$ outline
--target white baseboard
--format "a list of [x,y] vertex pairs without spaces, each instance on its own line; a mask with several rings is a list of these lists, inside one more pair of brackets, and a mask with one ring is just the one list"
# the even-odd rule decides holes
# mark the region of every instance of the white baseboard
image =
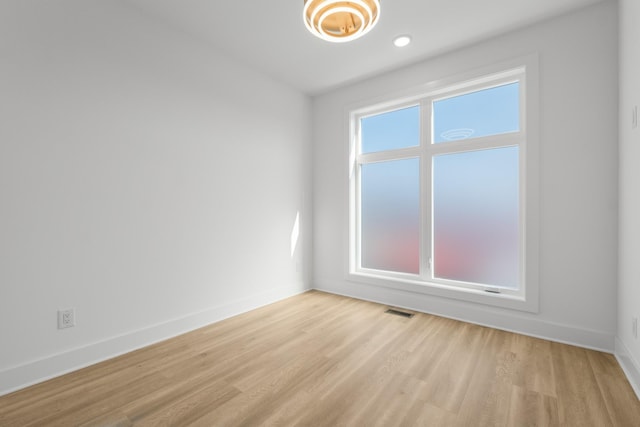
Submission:
[[10,393],[29,386],[94,364],[176,336],[225,319],[307,291],[309,289],[301,283],[275,289],[246,298],[240,299],[199,312],[190,314],[185,316],[90,344],[0,371],[0,396]]
[[614,353],[615,343],[615,334],[603,332],[538,319],[526,314],[470,303],[443,298],[432,297],[394,289],[349,282],[333,283],[329,281],[316,281],[314,289],[327,292],[431,314],[521,334],[610,353]]
[[623,370],[637,397],[640,401],[640,362],[634,358],[623,341],[616,337],[615,344],[615,356]]

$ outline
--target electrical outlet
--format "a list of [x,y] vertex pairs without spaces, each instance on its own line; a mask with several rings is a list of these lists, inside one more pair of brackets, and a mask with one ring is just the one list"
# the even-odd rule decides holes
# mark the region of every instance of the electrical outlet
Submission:
[[72,309],[58,310],[58,329],[69,328],[75,326],[75,309],[71,308]]
[[637,340],[638,336],[638,319],[637,317],[633,317],[632,320],[632,333],[635,339],[636,338]]

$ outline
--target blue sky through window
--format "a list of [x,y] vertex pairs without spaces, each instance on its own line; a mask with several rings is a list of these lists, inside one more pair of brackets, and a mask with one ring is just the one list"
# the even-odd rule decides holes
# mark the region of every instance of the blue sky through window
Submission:
[[367,117],[361,119],[361,127],[362,153],[369,153],[395,149],[412,147],[420,145],[420,110],[419,105],[402,109]]
[[440,143],[455,140],[493,135],[519,131],[519,83],[517,82],[449,98],[433,102],[433,119],[434,123],[433,138],[434,143]]

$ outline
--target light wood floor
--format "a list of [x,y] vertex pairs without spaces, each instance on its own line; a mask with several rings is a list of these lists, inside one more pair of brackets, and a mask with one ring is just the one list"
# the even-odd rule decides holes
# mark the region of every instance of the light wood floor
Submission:
[[314,291],[262,308],[0,398],[0,426],[230,426],[396,426],[640,426],[640,404],[612,355],[418,313],[411,320],[383,313],[388,307]]

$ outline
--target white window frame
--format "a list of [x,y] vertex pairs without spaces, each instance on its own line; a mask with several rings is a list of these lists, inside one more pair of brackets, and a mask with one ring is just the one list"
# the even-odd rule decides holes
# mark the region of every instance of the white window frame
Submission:
[[[349,250],[347,280],[373,285],[532,312],[538,312],[538,76],[537,56],[531,56],[432,83],[394,95],[353,106],[348,113],[349,161]],[[429,263],[433,252],[431,234],[432,209],[431,204],[431,170],[433,155],[465,152],[510,146],[519,146],[520,194],[520,288],[516,290],[432,278]],[[359,249],[360,165],[380,161],[400,160],[409,158],[420,158],[421,218],[420,274],[417,275],[360,268]],[[432,144],[431,106],[434,101],[511,83],[519,81],[520,99],[520,129],[516,132]],[[365,154],[359,152],[358,129],[361,118],[408,107],[421,105],[421,137],[420,146]]]

